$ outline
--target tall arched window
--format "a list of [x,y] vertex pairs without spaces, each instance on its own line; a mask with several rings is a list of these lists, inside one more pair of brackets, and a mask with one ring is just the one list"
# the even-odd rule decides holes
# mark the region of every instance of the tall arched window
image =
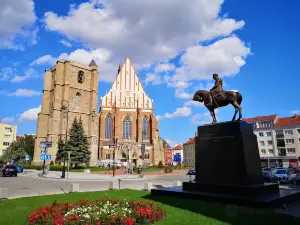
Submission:
[[142,130],[143,134],[143,140],[148,140],[148,120],[147,116],[144,116],[143,119],[143,126]]
[[110,159],[110,153],[106,153],[106,159]]
[[123,138],[125,139],[129,139],[131,137],[132,129],[132,124],[131,119],[129,115],[125,116],[125,117],[123,121]]
[[78,91],[76,94],[75,102],[77,106],[79,103],[79,99],[81,95]]
[[112,137],[112,119],[110,114],[109,113],[106,117],[105,122],[105,139],[111,139]]

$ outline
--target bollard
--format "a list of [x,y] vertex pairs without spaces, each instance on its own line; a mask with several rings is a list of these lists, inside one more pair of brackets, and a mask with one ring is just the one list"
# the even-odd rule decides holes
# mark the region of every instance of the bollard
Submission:
[[182,186],[182,182],[180,181],[174,181],[173,184],[175,186]]
[[79,192],[79,184],[77,183],[71,183],[69,189],[70,191],[68,192]]
[[146,191],[150,191],[153,187],[152,183],[150,182],[146,182],[148,183],[144,183],[144,190]]
[[110,188],[108,189],[112,190],[117,189],[117,182],[113,181],[110,181]]
[[8,199],[8,188],[0,188],[0,199]]

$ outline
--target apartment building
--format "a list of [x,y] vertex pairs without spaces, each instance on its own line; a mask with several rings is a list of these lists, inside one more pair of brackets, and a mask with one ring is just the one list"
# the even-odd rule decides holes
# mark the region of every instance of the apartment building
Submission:
[[0,156],[4,153],[6,149],[12,142],[16,140],[17,127],[12,125],[2,123],[1,121],[0,123]]
[[183,156],[183,164],[184,166],[188,166],[195,167],[195,138],[189,138],[189,140],[183,144]]
[[293,166],[300,167],[300,116],[296,115],[289,117],[278,118],[278,115],[270,115],[268,116],[259,116],[257,117],[244,119],[244,121],[252,124],[254,133],[257,137],[258,144],[261,161],[263,167],[272,167],[277,166],[284,167]]

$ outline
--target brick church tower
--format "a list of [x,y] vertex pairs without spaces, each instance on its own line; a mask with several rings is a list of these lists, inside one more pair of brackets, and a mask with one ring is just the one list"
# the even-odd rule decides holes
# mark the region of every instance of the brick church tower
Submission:
[[33,164],[40,164],[40,142],[49,141],[53,143],[51,148],[47,150],[49,154],[52,154],[54,162],[57,149],[57,143],[60,137],[65,140],[69,133],[72,123],[76,117],[78,119],[82,119],[84,127],[85,133],[89,139],[90,143],[91,159],[91,164],[95,163],[98,159],[98,140],[99,134],[98,130],[99,124],[98,125],[99,120],[97,111],[98,103],[98,67],[94,61],[91,62],[89,66],[71,61],[57,61],[55,66],[49,70],[45,70],[44,83],[44,87],[42,99],[41,111],[38,115],[37,130],[35,142],[34,155]]

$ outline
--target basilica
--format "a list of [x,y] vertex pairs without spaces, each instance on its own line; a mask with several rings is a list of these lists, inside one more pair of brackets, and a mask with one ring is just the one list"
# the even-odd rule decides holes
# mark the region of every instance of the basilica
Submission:
[[145,93],[144,88],[129,58],[125,58],[124,63],[118,66],[117,71],[116,78],[106,95],[100,97],[100,108],[98,111],[98,87],[99,76],[98,67],[93,59],[89,65],[85,65],[72,61],[57,61],[55,66],[50,69],[45,71],[41,111],[38,115],[33,164],[41,164],[41,142],[52,142],[52,146],[46,149],[48,154],[53,156],[52,160],[55,161],[55,157],[57,150],[57,143],[59,139],[67,140],[69,131],[75,118],[82,120],[85,132],[89,140],[90,144],[91,160],[90,165],[95,165],[102,160],[113,160],[113,154],[117,162],[131,162],[138,166],[142,164],[142,153],[141,149],[144,145],[144,163],[150,165],[157,165],[160,161],[164,162],[164,152],[162,139],[160,137],[158,127],[158,121],[154,114],[154,101]]

